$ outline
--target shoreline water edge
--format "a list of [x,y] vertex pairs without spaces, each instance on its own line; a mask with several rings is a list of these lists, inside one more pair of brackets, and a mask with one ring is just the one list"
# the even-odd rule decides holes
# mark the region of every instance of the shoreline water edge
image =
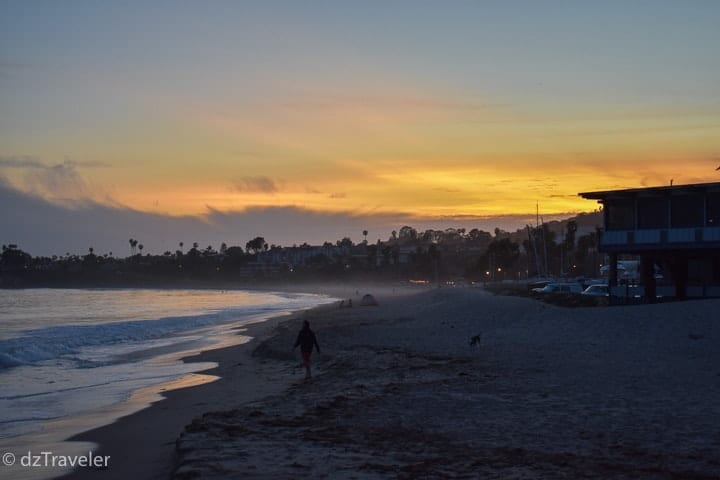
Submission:
[[[0,478],[35,479],[55,478],[71,471],[74,466],[83,466],[83,452],[97,451],[98,445],[106,442],[98,440],[89,435],[87,440],[79,441],[80,437],[95,430],[112,427],[117,421],[143,411],[162,401],[169,392],[217,381],[219,377],[210,373],[218,367],[218,363],[212,360],[206,360],[202,353],[241,344],[251,339],[246,332],[261,330],[264,322],[277,318],[284,318],[298,311],[306,310],[309,306],[335,301],[327,295],[319,295],[315,301],[312,297],[317,294],[304,295],[305,292],[285,292],[252,290],[251,295],[266,294],[273,302],[264,307],[251,297],[249,307],[240,307],[250,314],[233,321],[231,315],[237,308],[233,302],[236,295],[229,299],[228,312],[207,310],[210,319],[217,317],[220,322],[211,330],[204,326],[200,334],[182,334],[180,342],[160,337],[148,343],[144,350],[114,356],[122,362],[135,362],[141,360],[133,370],[146,366],[153,369],[134,382],[131,395],[123,400],[117,399],[120,387],[114,387],[103,397],[98,398],[99,404],[90,403],[89,398],[83,398],[74,393],[86,390],[86,385],[117,381],[116,377],[110,376],[103,380],[106,368],[89,368],[81,366],[79,370],[69,371],[77,378],[90,374],[89,381],[77,387],[64,388],[61,383],[54,382],[52,375],[53,362],[44,363],[42,384],[32,388],[15,386],[11,395],[19,395],[16,400],[5,391],[8,408],[21,408],[29,411],[36,410],[41,415],[47,417],[44,405],[46,398],[64,394],[65,390],[74,395],[72,402],[77,403],[68,413],[57,416],[65,407],[60,406],[58,412],[43,421],[40,428],[35,427],[24,433],[6,432],[6,437],[0,440],[0,451],[9,458],[0,467]],[[31,330],[19,330],[20,338],[5,339],[8,354],[12,355],[22,352],[29,357],[38,349],[32,336],[24,343],[29,346],[13,350],[13,344],[21,345],[22,335],[35,335]],[[74,336],[107,329],[116,334],[119,323],[83,325],[85,312],[82,313],[79,326],[63,327]],[[17,411],[5,418],[7,425],[19,425],[26,419]],[[23,367],[19,374],[13,370],[8,380],[16,381],[23,375],[34,372],[34,367]],[[8,319],[10,323],[6,328],[13,328],[13,322],[18,323],[17,328],[27,328],[22,320],[22,312]],[[75,293],[103,295],[108,289],[84,289]],[[148,322],[154,329],[158,323],[163,327],[174,319],[171,314],[171,318]],[[203,314],[209,306],[197,306],[193,314]],[[177,317],[184,329],[189,323],[185,317]],[[33,399],[35,390],[41,393],[42,403]],[[199,319],[198,325],[215,325],[199,317],[194,317]],[[69,362],[67,355],[58,361],[58,366]],[[39,462],[24,461],[38,456],[45,460]],[[132,321],[127,325],[142,326],[144,321]],[[38,380],[32,374],[28,385],[36,384]],[[60,386],[57,394],[52,394],[53,383]],[[163,293],[178,295],[172,289],[163,289]],[[63,382],[68,383],[68,371],[63,372]],[[150,314],[158,313],[151,308],[141,310]],[[130,377],[125,374],[120,381],[127,383]],[[93,319],[94,311],[88,311],[86,316]],[[207,295],[201,292],[198,298],[205,299]],[[102,395],[102,392],[93,391],[91,395]],[[54,324],[52,319],[40,322]],[[56,291],[52,294],[62,294],[67,291]],[[20,302],[24,305],[27,300],[21,297]],[[49,327],[48,330],[56,331],[58,327]],[[112,460],[107,466],[106,471],[112,467]],[[55,350],[64,348],[50,345]],[[46,314],[33,309],[33,313]],[[105,365],[104,359],[97,365]],[[243,297],[239,297],[241,302],[246,301]],[[153,375],[160,375],[155,381]],[[23,405],[17,404],[23,398]],[[118,292],[128,292],[125,288]],[[191,343],[186,338],[194,338]],[[147,290],[137,290],[141,293]]]
[[[719,478],[720,464],[715,453],[720,449],[720,407],[713,399],[720,398],[720,326],[715,319],[720,299],[657,305],[563,308],[525,298],[496,296],[475,288],[407,290],[375,287],[334,293],[340,299],[373,292],[381,306],[341,308],[335,303],[250,325],[242,334],[254,338],[248,343],[202,353],[185,361],[215,362],[218,367],[199,373],[220,377],[215,382],[161,393],[165,399],[114,423],[73,437],[72,441],[100,444],[93,454],[110,456],[107,469],[77,469],[62,479],[117,478],[151,479],[226,478],[511,478]],[[323,354],[314,359],[314,379],[307,383],[292,344],[303,319],[309,319],[322,347]]]
[[[196,373],[200,375],[215,377],[213,381],[196,385],[181,386],[177,388],[160,388],[159,392],[148,392],[153,398],[144,409],[119,419],[108,425],[82,433],[68,439],[69,442],[91,442],[98,445],[97,455],[111,455],[110,466],[105,470],[79,469],[61,478],[65,480],[99,478],[168,478],[172,473],[176,463],[175,443],[184,428],[193,418],[210,410],[229,408],[236,403],[250,402],[280,391],[285,387],[283,383],[272,379],[273,369],[253,358],[252,351],[272,330],[279,322],[303,315],[303,311],[274,317],[261,322],[243,327],[241,335],[252,338],[249,342],[207,351],[181,359],[188,363],[215,363],[216,367]],[[261,384],[256,377],[265,378]]]
[[155,400],[148,407],[102,427],[84,432],[69,438],[67,442],[91,442],[98,445],[97,454],[112,456],[107,469],[77,469],[59,478],[63,480],[77,480],[98,478],[113,479],[165,479],[172,475],[178,465],[176,442],[183,430],[194,418],[207,412],[231,408],[281,393],[294,381],[302,378],[299,373],[302,369],[297,352],[293,354],[290,343],[280,356],[285,360],[281,364],[258,352],[266,342],[277,334],[278,329],[285,325],[324,315],[337,309],[338,300],[354,298],[357,305],[362,296],[368,292],[382,292],[384,298],[398,297],[419,292],[417,287],[388,286],[383,284],[359,285],[327,284],[285,285],[272,291],[321,295],[337,301],[284,315],[274,316],[264,321],[243,326],[239,333],[251,341],[217,349],[208,350],[181,360],[191,363],[214,363],[218,366],[196,373],[200,375],[217,377],[216,381],[159,392],[149,392]]

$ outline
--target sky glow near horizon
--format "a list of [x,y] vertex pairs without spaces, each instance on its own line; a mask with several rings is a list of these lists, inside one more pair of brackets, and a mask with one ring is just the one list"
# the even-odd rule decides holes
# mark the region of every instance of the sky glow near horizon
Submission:
[[537,201],[547,215],[594,210],[596,203],[578,198],[577,192],[720,180],[720,58],[720,1],[578,2],[562,1],[224,2],[2,2],[0,18],[0,178],[13,188],[63,205],[86,201],[173,216],[242,211],[252,207],[291,206],[317,212],[363,215],[402,213],[419,219],[485,217],[534,214]]

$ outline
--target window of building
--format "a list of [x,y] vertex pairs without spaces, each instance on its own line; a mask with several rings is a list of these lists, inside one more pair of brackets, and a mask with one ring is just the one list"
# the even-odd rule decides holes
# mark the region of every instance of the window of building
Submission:
[[671,219],[672,227],[677,228],[695,227],[704,226],[704,205],[705,199],[703,195],[691,194],[693,195],[679,195],[671,197]]
[[633,200],[607,200],[604,206],[606,213],[606,217],[607,223],[606,228],[609,230],[631,230],[635,228],[635,208]]
[[659,197],[648,197],[644,198],[638,198],[637,203],[637,221],[639,229],[655,229],[668,227],[668,207],[667,198]]
[[716,193],[709,193],[706,198],[707,204],[707,212],[706,214],[707,226],[720,226],[720,192]]

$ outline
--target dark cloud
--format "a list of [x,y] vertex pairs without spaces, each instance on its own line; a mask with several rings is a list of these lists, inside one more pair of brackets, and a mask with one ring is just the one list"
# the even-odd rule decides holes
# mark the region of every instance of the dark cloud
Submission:
[[346,193],[339,192],[337,193],[333,193],[329,195],[328,194],[328,198],[335,199],[343,199],[347,197]]
[[71,207],[59,205],[14,188],[0,176],[0,244],[14,243],[34,255],[46,255],[70,253],[85,253],[91,246],[99,253],[113,252],[117,257],[129,254],[128,238],[136,238],[144,244],[146,252],[159,254],[167,250],[176,251],[179,242],[218,246],[223,242],[232,245],[244,246],[246,242],[258,235],[262,236],[270,243],[287,246],[301,243],[321,244],[325,241],[334,241],[346,236],[358,242],[363,239],[362,230],[369,230],[369,241],[388,238],[391,231],[408,224],[419,230],[455,228],[479,228],[491,232],[496,226],[506,230],[514,230],[534,221],[534,214],[490,217],[464,216],[451,216],[428,219],[401,212],[391,213],[315,212],[295,206],[254,207],[239,211],[222,211],[209,206],[205,215],[176,217],[142,212],[117,206],[104,205],[90,201],[75,204]]
[[264,176],[247,176],[234,183],[234,189],[240,192],[263,193],[275,193],[278,189],[276,183],[268,177]]
[[150,251],[162,253],[162,248],[174,250],[177,246],[175,239],[191,238],[191,232],[198,232],[199,241],[207,225],[201,219],[188,217],[176,218],[140,212],[125,208],[119,208],[103,205],[90,201],[76,202],[72,208],[52,203],[40,197],[14,189],[8,182],[0,177],[0,222],[3,226],[0,236],[0,244],[14,243],[35,255],[46,255],[70,253],[85,253],[90,245],[99,253],[112,252],[117,255],[123,256],[128,252],[127,242],[130,237],[142,239],[146,247],[155,246]]

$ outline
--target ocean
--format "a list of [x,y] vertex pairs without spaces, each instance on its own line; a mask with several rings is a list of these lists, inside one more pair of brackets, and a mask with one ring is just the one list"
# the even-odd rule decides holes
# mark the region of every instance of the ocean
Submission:
[[170,384],[194,384],[212,381],[213,377],[193,373],[215,366],[208,363],[182,363],[179,358],[205,350],[248,341],[249,337],[237,335],[237,327],[332,301],[327,297],[309,294],[247,292],[243,291],[136,289],[29,289],[25,290],[0,290],[0,449],[23,448],[47,448],[43,443],[56,443],[81,431],[105,424],[142,406],[125,407],[136,392]]

